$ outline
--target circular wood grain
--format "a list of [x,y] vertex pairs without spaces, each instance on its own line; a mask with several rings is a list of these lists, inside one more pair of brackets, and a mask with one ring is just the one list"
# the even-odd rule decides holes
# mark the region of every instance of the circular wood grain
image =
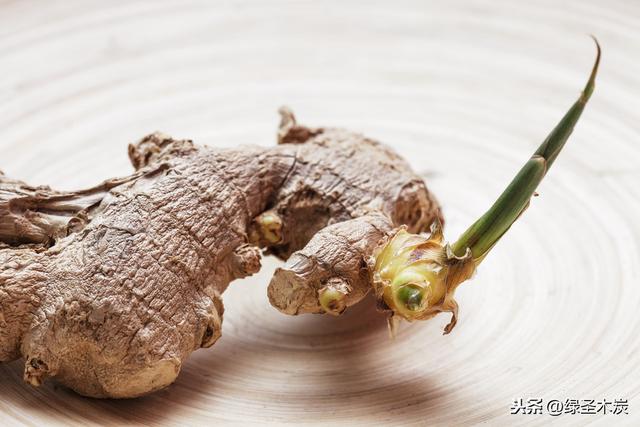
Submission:
[[[154,130],[216,146],[275,143],[276,107],[289,104],[305,124],[349,127],[388,143],[412,162],[444,205],[449,240],[454,238],[485,209],[580,93],[596,51],[587,33],[597,34],[603,47],[602,67],[595,94],[566,149],[539,190],[541,195],[482,265],[475,279],[459,288],[460,323],[450,336],[441,336],[447,315],[425,323],[404,324],[395,340],[388,339],[384,319],[367,300],[338,318],[309,315],[288,318],[269,306],[265,289],[277,261],[266,259],[261,274],[233,284],[224,296],[226,308],[222,339],[212,348],[193,353],[174,386],[147,397],[124,402],[86,399],[51,383],[36,389],[22,383],[22,362],[0,365],[0,424],[38,425],[141,424],[151,425],[352,424],[372,425],[413,424],[464,425],[485,422],[492,425],[556,423],[570,425],[640,421],[640,69],[640,6],[634,1],[590,1],[354,2],[232,1],[74,2],[0,2],[0,167],[9,176],[69,190],[130,172],[125,145]],[[629,415],[537,416],[508,414],[514,398],[629,400]]]

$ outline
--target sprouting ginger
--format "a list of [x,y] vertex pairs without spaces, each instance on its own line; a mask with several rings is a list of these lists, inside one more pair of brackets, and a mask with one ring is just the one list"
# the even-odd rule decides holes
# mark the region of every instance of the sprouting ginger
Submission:
[[379,242],[401,224],[413,232],[425,231],[435,218],[442,219],[439,206],[422,181],[399,156],[385,146],[360,135],[341,130],[298,126],[291,112],[283,108],[277,147],[245,147],[225,150],[194,146],[191,141],[154,134],[129,147],[129,156],[137,171],[128,177],[109,180],[91,189],[71,192],[54,191],[48,187],[33,187],[0,175],[0,362],[25,358],[24,380],[37,386],[50,377],[81,394],[94,397],[128,398],[142,395],[172,384],[191,351],[212,345],[220,337],[223,312],[221,295],[232,280],[253,274],[260,269],[260,248],[290,262],[276,273],[269,288],[270,302],[285,312],[323,312],[322,299],[335,289],[348,297],[341,307],[328,307],[338,312],[364,297],[369,279],[368,261]]
[[[471,277],[477,266],[528,206],[531,197],[570,136],[593,91],[600,58],[600,47],[584,92],[522,168],[493,206],[452,245],[443,242],[441,209],[422,181],[401,158],[388,148],[361,135],[335,129],[309,128],[297,125],[291,112],[283,108],[277,147],[216,150],[154,133],[128,149],[136,172],[128,177],[110,180],[92,189],[62,193],[46,187],[34,187],[0,176],[0,362],[25,357],[24,380],[37,386],[49,376],[85,396],[122,398],[142,395],[172,384],[189,354],[200,347],[209,347],[220,337],[223,312],[221,295],[232,280],[253,274],[260,269],[260,248],[287,262],[276,270],[267,290],[272,305],[286,314],[323,313],[338,315],[373,290],[381,310],[389,315],[391,329],[398,319],[423,320],[445,311],[453,315],[444,332],[449,333],[457,322],[458,307],[453,296],[458,285]],[[432,225],[430,237],[419,234]]]

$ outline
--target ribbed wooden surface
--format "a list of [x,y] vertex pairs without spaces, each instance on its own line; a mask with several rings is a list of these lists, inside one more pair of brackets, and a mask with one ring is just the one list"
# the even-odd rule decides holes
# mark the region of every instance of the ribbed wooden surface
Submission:
[[[128,401],[87,400],[50,383],[36,390],[21,382],[22,362],[0,366],[0,425],[130,424],[171,425],[290,424],[294,425],[491,424],[631,424],[640,422],[640,4],[632,1],[553,1],[393,2],[227,1],[93,2],[69,0],[62,2],[0,2],[0,169],[10,176],[63,189],[83,187],[130,171],[125,144],[155,130],[217,146],[275,143],[276,107],[287,103],[305,123],[353,128],[392,145],[422,173],[445,207],[448,238],[453,239],[484,210],[576,98],[588,74],[596,50],[587,33],[598,35],[604,51],[596,92],[562,157],[558,160],[526,214],[482,265],[475,280],[459,288],[460,323],[449,337],[440,334],[449,317],[403,326],[394,342],[388,339],[385,322],[368,300],[339,319],[320,316],[284,317],[269,306],[265,289],[276,262],[267,259],[260,275],[233,284],[224,296],[226,309],[222,339],[211,349],[195,352],[172,387],[145,398]],[[509,415],[513,399],[629,399],[629,415]]]

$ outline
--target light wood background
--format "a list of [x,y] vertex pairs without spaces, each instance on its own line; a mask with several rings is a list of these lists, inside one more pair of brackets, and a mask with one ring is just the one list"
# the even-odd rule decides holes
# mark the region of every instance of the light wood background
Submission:
[[[529,210],[483,264],[475,280],[459,288],[460,323],[449,337],[440,334],[449,317],[404,326],[395,341],[388,340],[385,322],[368,300],[339,319],[319,316],[284,317],[269,306],[265,289],[276,262],[268,259],[260,275],[233,284],[225,295],[226,311],[222,338],[213,348],[193,354],[174,386],[148,397],[129,401],[88,400],[50,383],[36,390],[21,382],[22,362],[0,366],[0,424],[48,425],[131,424],[163,425],[340,424],[382,425],[559,424],[638,425],[640,416],[640,3],[636,1],[354,1],[154,1],[0,1],[0,170],[31,183],[71,190],[130,172],[125,145],[154,130],[216,146],[275,143],[276,107],[289,104],[305,124],[349,127],[386,142],[410,160],[445,206],[448,238],[453,239],[484,210],[580,93],[596,53],[588,33],[598,35],[604,51],[596,92],[562,157],[556,163]],[[513,398],[629,399],[629,416],[509,415]]]

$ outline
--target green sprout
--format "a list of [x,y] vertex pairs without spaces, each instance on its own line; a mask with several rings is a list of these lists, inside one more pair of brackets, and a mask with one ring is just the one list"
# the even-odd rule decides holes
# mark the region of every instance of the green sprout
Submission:
[[527,208],[536,189],[561,151],[572,132],[594,90],[601,52],[598,42],[595,38],[597,56],[587,83],[578,99],[546,138],[487,212],[475,222],[452,244],[444,244],[441,227],[437,222],[433,225],[429,236],[410,234],[402,228],[377,254],[374,272],[374,286],[377,296],[395,316],[411,321],[431,318],[440,312],[447,311],[452,313],[452,319],[445,329],[445,334],[450,332],[456,324],[458,307],[453,296],[458,285],[472,277],[476,268],[505,233]]

